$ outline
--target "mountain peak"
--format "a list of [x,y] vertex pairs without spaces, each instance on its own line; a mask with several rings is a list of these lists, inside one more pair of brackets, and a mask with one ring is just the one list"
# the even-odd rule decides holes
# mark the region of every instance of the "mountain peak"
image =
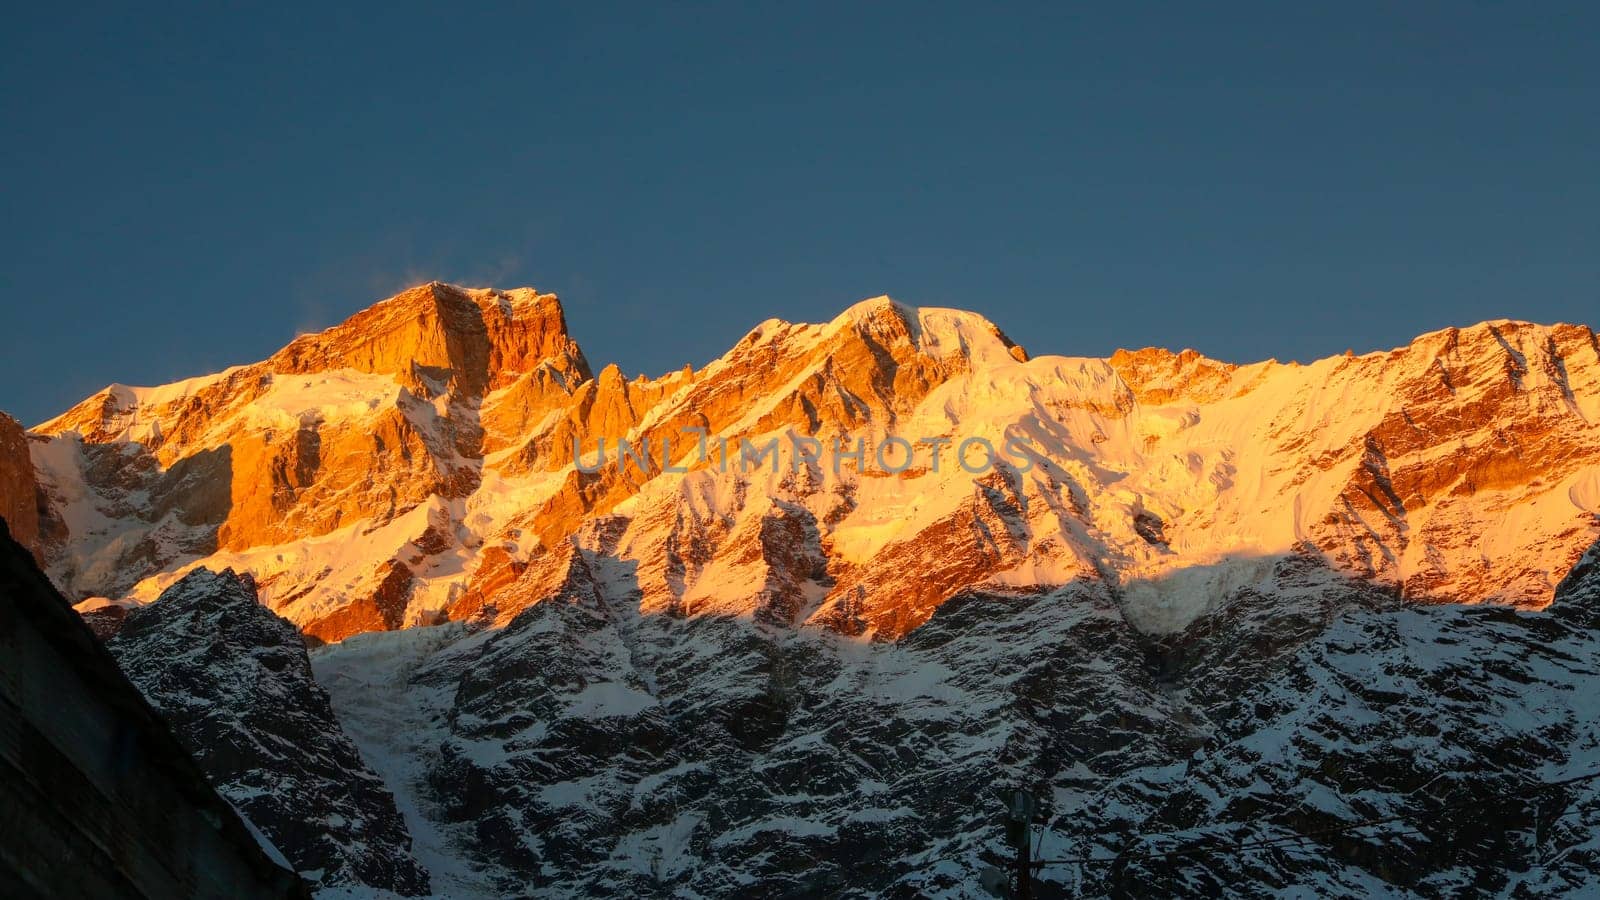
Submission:
[[1129,387],[1140,402],[1159,405],[1184,397],[1199,399],[1216,399],[1226,389],[1239,366],[1211,359],[1192,349],[1175,352],[1162,348],[1148,347],[1138,350],[1117,349],[1107,361]]
[[918,311],[916,307],[896,301],[888,295],[879,295],[861,300],[848,307],[832,320],[832,324],[837,325],[843,323],[857,323],[873,320],[885,314],[896,316],[905,321],[915,321]]
[[1005,364],[1010,361],[1026,361],[1028,355],[994,323],[980,314],[964,310],[936,307],[918,307],[898,301],[886,294],[860,301],[847,308],[824,328],[827,333],[836,333],[849,328],[866,335],[892,340],[903,336],[919,353],[935,358],[944,358],[958,355],[970,359],[974,367]]
[[568,333],[563,310],[556,296],[525,288],[510,290],[470,289],[435,281],[403,291],[362,311],[324,332],[301,336],[266,362],[275,371],[302,373],[346,367],[369,373],[394,375],[407,385],[436,390],[446,382],[478,395],[507,384],[546,360],[556,360],[559,368],[585,379],[589,376],[588,362]]

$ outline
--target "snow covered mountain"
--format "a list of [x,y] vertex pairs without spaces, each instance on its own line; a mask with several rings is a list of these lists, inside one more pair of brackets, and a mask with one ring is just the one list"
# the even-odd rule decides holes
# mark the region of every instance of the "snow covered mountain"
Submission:
[[[32,518],[33,547],[58,585],[111,633],[157,617],[173,592],[238,597],[242,584],[317,645],[310,661],[339,721],[317,727],[356,746],[406,821],[373,846],[405,846],[442,896],[600,893],[961,895],[1005,852],[989,786],[1026,782],[1047,797],[1042,857],[1087,860],[1040,869],[1047,890],[1204,896],[1220,885],[1341,892],[1556,894],[1594,878],[1591,784],[1534,789],[1596,767],[1596,542],[1600,537],[1600,343],[1589,327],[1501,321],[1432,333],[1388,353],[1240,366],[1154,348],[1097,359],[1031,356],[980,315],[868,299],[823,325],[764,321],[718,360],[653,379],[590,369],[552,295],[428,285],[405,292],[255,364],[154,389],[113,385],[26,435],[0,434],[0,513]],[[228,714],[249,733],[270,733],[278,701],[257,696]],[[387,888],[353,864],[338,878]],[[254,763],[285,784],[284,759]]]
[[[1600,502],[1600,354],[1590,328],[1498,322],[1426,335],[1395,351],[1297,364],[1226,365],[1189,352],[1120,352],[1109,359],[1029,358],[993,325],[969,312],[912,309],[883,298],[861,302],[825,326],[766,321],[708,367],[629,381],[613,366],[592,377],[552,295],[468,291],[434,283],[391,298],[323,333],[302,337],[265,362],[158,388],[110,387],[34,430],[31,458],[44,494],[44,559],[69,596],[149,599],[194,566],[252,573],[268,606],[321,640],[490,613],[501,623],[558,585],[574,543],[633,566],[645,612],[735,614],[892,638],[908,633],[962,587],[1038,592],[1091,576],[1112,585],[1143,629],[1170,632],[1207,610],[1179,585],[1197,568],[1226,586],[1260,576],[1256,558],[1303,551],[1418,600],[1493,601],[1537,609],[1595,536]],[[955,463],[957,443],[1026,441],[1028,472],[1010,455],[977,478]],[[910,468],[888,478],[876,455],[888,436],[951,439],[935,472],[931,446],[920,446]],[[599,473],[579,471],[572,454],[625,438],[651,449],[645,469],[611,455]],[[718,442],[765,444],[778,438],[779,465],[720,466]],[[866,444],[862,463],[825,453],[796,469],[790,449],[799,438]],[[703,460],[691,427],[706,430],[713,447]]]

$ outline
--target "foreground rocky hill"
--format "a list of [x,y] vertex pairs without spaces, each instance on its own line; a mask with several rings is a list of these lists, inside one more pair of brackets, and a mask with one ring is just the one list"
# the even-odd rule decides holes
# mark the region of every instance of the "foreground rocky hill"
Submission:
[[[978,867],[1004,859],[995,785],[1027,784],[1044,798],[1043,891],[1211,896],[1220,888],[1333,894],[1556,896],[1593,886],[1594,644],[1600,469],[1600,344],[1589,327],[1501,321],[1432,333],[1388,353],[1241,366],[1155,349],[1084,359],[1030,355],[979,315],[866,300],[821,326],[764,321],[719,360],[652,379],[590,370],[552,296],[426,284],[254,364],[160,388],[110,387],[18,440],[0,441],[5,509],[36,514],[36,550],[56,582],[119,643],[145,634],[147,677],[158,682],[186,642],[210,645],[166,591],[245,622],[250,589],[275,615],[223,642],[228,659],[298,659],[298,627],[334,715],[312,714],[299,691],[199,695],[244,740],[198,737],[199,756],[224,742],[236,776],[309,784],[321,799],[280,821],[288,845],[344,882],[443,895],[971,895]],[[291,776],[296,756],[272,750],[286,723],[360,752]],[[364,869],[361,852],[400,863]]]
[[260,605],[249,577],[198,569],[168,588],[156,603],[134,610],[105,644],[121,668],[170,725],[216,788],[309,880],[330,884],[364,884],[411,897],[428,893],[429,876],[410,856],[411,839],[391,794],[366,765],[333,716],[326,693],[315,682],[303,642],[294,627]]
[[0,775],[0,809],[4,809],[4,827],[0,829],[0,879],[6,897],[235,898],[242,900],[310,900],[310,888],[212,786],[171,730],[41,572],[29,549],[14,540],[5,521],[0,520]]

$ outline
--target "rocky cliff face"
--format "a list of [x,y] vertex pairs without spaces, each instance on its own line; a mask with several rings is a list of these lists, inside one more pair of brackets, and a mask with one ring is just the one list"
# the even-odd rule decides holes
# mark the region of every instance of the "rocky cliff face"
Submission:
[[37,485],[32,466],[27,436],[21,425],[10,416],[0,413],[0,517],[6,521],[13,540],[37,554],[40,541]]
[[127,675],[191,751],[212,784],[306,877],[325,886],[366,885],[412,896],[428,893],[428,874],[410,855],[411,839],[392,795],[364,762],[333,716],[326,693],[315,683],[304,645],[294,627],[259,605],[249,577],[197,569],[166,590],[158,602],[130,613],[106,645]]
[[[477,410],[487,392],[527,376],[573,385],[590,377],[586,361],[568,337],[556,298],[527,291],[470,291],[434,284],[404,292],[321,334],[302,337],[262,363],[151,390],[114,385],[35,430],[58,439],[35,450],[34,458],[63,538],[47,554],[56,580],[77,596],[125,594],[139,580],[181,558],[281,544],[335,532],[381,528],[426,502],[464,499],[479,487],[483,434]],[[323,608],[296,621],[308,631],[330,637],[403,623],[406,609],[387,610],[382,592],[396,590],[385,566],[419,530],[359,564],[366,589],[352,592],[358,609]],[[316,578],[277,583],[261,571],[263,586],[285,594],[314,589]]]

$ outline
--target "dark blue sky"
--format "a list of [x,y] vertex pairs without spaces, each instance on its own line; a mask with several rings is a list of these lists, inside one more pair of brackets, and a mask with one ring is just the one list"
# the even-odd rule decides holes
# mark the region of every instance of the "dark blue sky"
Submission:
[[12,8],[0,42],[3,195],[0,406],[33,424],[110,381],[153,384],[261,358],[302,331],[322,328],[408,284],[430,278],[558,291],[590,360],[653,373],[714,358],[763,317],[822,320],[870,294],[982,311],[1035,353],[1106,354],[1118,346],[1191,346],[1222,359],[1299,358],[1393,346],[1422,331],[1494,317],[1600,322],[1600,7],[1584,4],[1114,4],[1094,13],[1061,6],[728,4],[685,7],[521,4],[494,13],[394,3],[357,12],[314,7],[148,9],[34,4]]

